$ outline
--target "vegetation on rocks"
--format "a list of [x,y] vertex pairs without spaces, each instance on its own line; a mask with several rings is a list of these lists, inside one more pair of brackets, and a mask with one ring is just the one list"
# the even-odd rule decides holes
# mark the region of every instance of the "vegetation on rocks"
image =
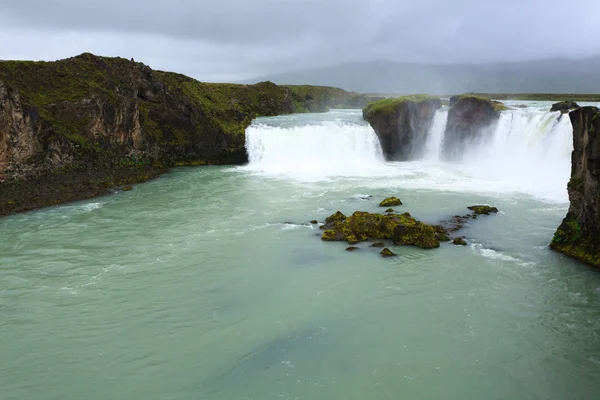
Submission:
[[381,256],[385,258],[390,257],[396,256],[397,255],[390,250],[391,249],[385,248],[380,252]]
[[[378,205],[381,207],[387,207],[398,206],[402,205],[402,204],[401,200],[396,197],[390,197],[385,199]],[[389,209],[385,211],[388,212],[394,212],[394,210],[393,209]]]
[[346,218],[340,219],[338,212],[327,219],[322,237],[323,241],[347,241],[350,245],[365,241],[386,239],[393,240],[396,245],[411,245],[427,249],[439,247],[440,244],[433,227],[416,220],[408,213],[397,215],[386,215],[358,211]]
[[388,98],[369,103],[363,110],[363,117],[372,127],[378,136],[384,154],[387,159],[400,161],[407,160],[420,155],[425,142],[425,138],[432,123],[436,110],[440,108],[442,104],[439,98],[427,95],[413,95],[397,98]]
[[554,235],[550,247],[569,256],[594,266],[600,267],[600,167],[599,161],[600,157],[600,110],[595,107],[582,107],[571,111],[569,115],[573,129],[573,148],[571,178],[567,186],[570,203],[569,211]]

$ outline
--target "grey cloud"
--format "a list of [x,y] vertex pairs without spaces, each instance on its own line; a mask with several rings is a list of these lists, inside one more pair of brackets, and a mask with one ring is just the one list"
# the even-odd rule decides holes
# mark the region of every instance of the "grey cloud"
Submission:
[[600,2],[593,0],[573,0],[568,4],[537,0],[506,0],[502,1],[464,0],[446,1],[340,0],[253,0],[194,1],[190,0],[157,1],[97,0],[0,0],[0,58],[58,59],[86,51],[106,55],[132,56],[156,68],[180,71],[203,80],[234,80],[282,71],[315,67],[350,61],[364,61],[376,59],[433,63],[508,61],[560,56],[580,57],[600,52],[595,40],[600,32],[595,16],[600,15]]

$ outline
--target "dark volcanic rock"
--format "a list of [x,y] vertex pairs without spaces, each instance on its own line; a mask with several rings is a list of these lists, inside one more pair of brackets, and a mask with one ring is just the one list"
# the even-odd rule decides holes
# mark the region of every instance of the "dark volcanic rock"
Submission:
[[452,242],[454,245],[465,246],[467,245],[467,243],[463,238],[459,237],[455,238]]
[[382,257],[392,257],[397,255],[391,251],[387,248],[384,248],[381,252]]
[[558,102],[553,104],[550,111],[553,112],[560,111],[561,115],[562,114],[568,113],[571,109],[572,110],[579,108],[579,106],[576,102],[572,101],[561,101],[563,102]]
[[565,218],[555,234],[550,246],[553,249],[595,266],[600,266],[600,128],[600,110],[595,107],[582,107],[570,112],[569,116],[573,127],[573,145],[571,178],[567,186],[570,202],[570,208]]
[[415,95],[392,99],[385,99],[370,103],[363,109],[363,117],[372,126],[380,141],[386,160],[408,160],[420,155],[425,144],[427,135],[437,109],[441,108],[441,100],[435,97],[420,95]]
[[468,95],[453,96],[450,100],[450,108],[448,114],[448,118],[442,148],[443,157],[447,160],[460,160],[464,153],[471,143],[478,141],[485,138],[495,126],[500,116],[500,112],[506,107],[501,103],[480,97]]

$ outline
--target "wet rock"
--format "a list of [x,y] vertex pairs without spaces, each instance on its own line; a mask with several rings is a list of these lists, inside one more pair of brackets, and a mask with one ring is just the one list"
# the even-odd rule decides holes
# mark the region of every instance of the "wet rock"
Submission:
[[129,191],[133,190],[133,187],[131,186],[126,186],[122,188],[122,191]]
[[381,252],[382,257],[386,258],[387,257],[392,257],[397,255],[391,251],[387,248],[384,248]]
[[350,244],[355,244],[364,241],[370,241],[386,239],[393,240],[394,244],[401,245],[410,245],[427,249],[439,247],[440,243],[433,227],[416,220],[409,213],[386,215],[357,211],[349,217],[343,219],[339,216],[329,218],[322,236],[322,240],[329,241],[346,241]]
[[347,218],[344,214],[339,211],[337,211],[337,212],[326,218],[326,223],[330,223],[338,221],[342,221],[346,219]]
[[[385,199],[378,205],[381,207],[389,207],[398,206],[402,205],[402,204],[401,200],[396,197],[390,197]],[[390,211],[385,211],[388,212]]]
[[350,252],[354,251],[359,250],[359,247],[353,246],[349,246],[351,247],[347,247],[346,250],[346,251],[350,251]]
[[493,207],[485,205],[475,205],[467,207],[468,209],[473,211],[473,216],[480,215],[489,215],[492,213],[497,213],[498,209],[495,207]]
[[311,220],[310,223],[314,225],[318,224],[318,221],[316,220]]
[[496,125],[502,110],[506,109],[503,103],[490,100],[486,98],[470,95],[457,95],[450,98],[450,108],[448,114],[448,118],[442,146],[442,156],[447,160],[454,161],[459,160],[463,157],[465,149],[470,146],[475,142],[486,139]]
[[600,267],[600,110],[596,107],[582,107],[568,113],[573,127],[573,145],[571,177],[567,185],[570,203],[568,213],[557,230],[550,245],[552,249],[594,266]]
[[467,243],[463,238],[459,237],[455,238],[454,238],[452,242],[454,245],[465,246],[467,245]]
[[451,240],[449,236],[448,237],[448,232],[446,228],[445,228],[441,225],[434,225],[433,228],[434,228],[437,239],[441,242],[446,242]]
[[370,247],[377,248],[381,248],[385,247],[385,243],[383,242],[377,242],[373,243]]
[[550,111],[553,112],[560,111],[561,115],[567,113],[572,110],[576,109],[581,107],[575,102],[573,101],[562,101],[553,104]]
[[389,208],[384,212],[389,213],[394,213],[397,211],[393,210],[395,209]]
[[386,160],[402,161],[411,159],[420,154],[426,142],[426,138],[436,112],[441,106],[441,99],[425,95],[413,95],[399,98],[389,98],[370,103],[363,109],[363,118],[371,125],[378,137]]

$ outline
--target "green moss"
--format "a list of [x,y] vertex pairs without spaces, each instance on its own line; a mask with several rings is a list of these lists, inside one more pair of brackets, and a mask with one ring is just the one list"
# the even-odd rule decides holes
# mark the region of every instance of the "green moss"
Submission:
[[585,237],[579,224],[576,219],[569,213],[557,230],[550,245],[552,249],[563,253],[569,256],[594,266],[600,267],[600,252],[594,245],[597,239]]
[[389,239],[400,245],[411,245],[423,248],[434,248],[440,246],[434,228],[411,217],[409,213],[398,215],[384,215],[357,211],[349,217],[342,219],[339,212],[328,218],[322,238],[327,241],[340,241],[344,240],[351,244],[355,244],[363,241]]
[[416,94],[412,95],[396,98],[387,98],[368,103],[364,110],[364,114],[367,119],[379,114],[391,114],[395,113],[399,106],[407,102],[420,103],[431,101],[440,100],[437,97],[423,94]]
[[[401,200],[396,197],[390,197],[385,199],[378,205],[381,207],[389,207],[398,206],[402,205],[402,204]],[[388,212],[394,212],[394,209],[389,209],[392,211],[385,211]]]

